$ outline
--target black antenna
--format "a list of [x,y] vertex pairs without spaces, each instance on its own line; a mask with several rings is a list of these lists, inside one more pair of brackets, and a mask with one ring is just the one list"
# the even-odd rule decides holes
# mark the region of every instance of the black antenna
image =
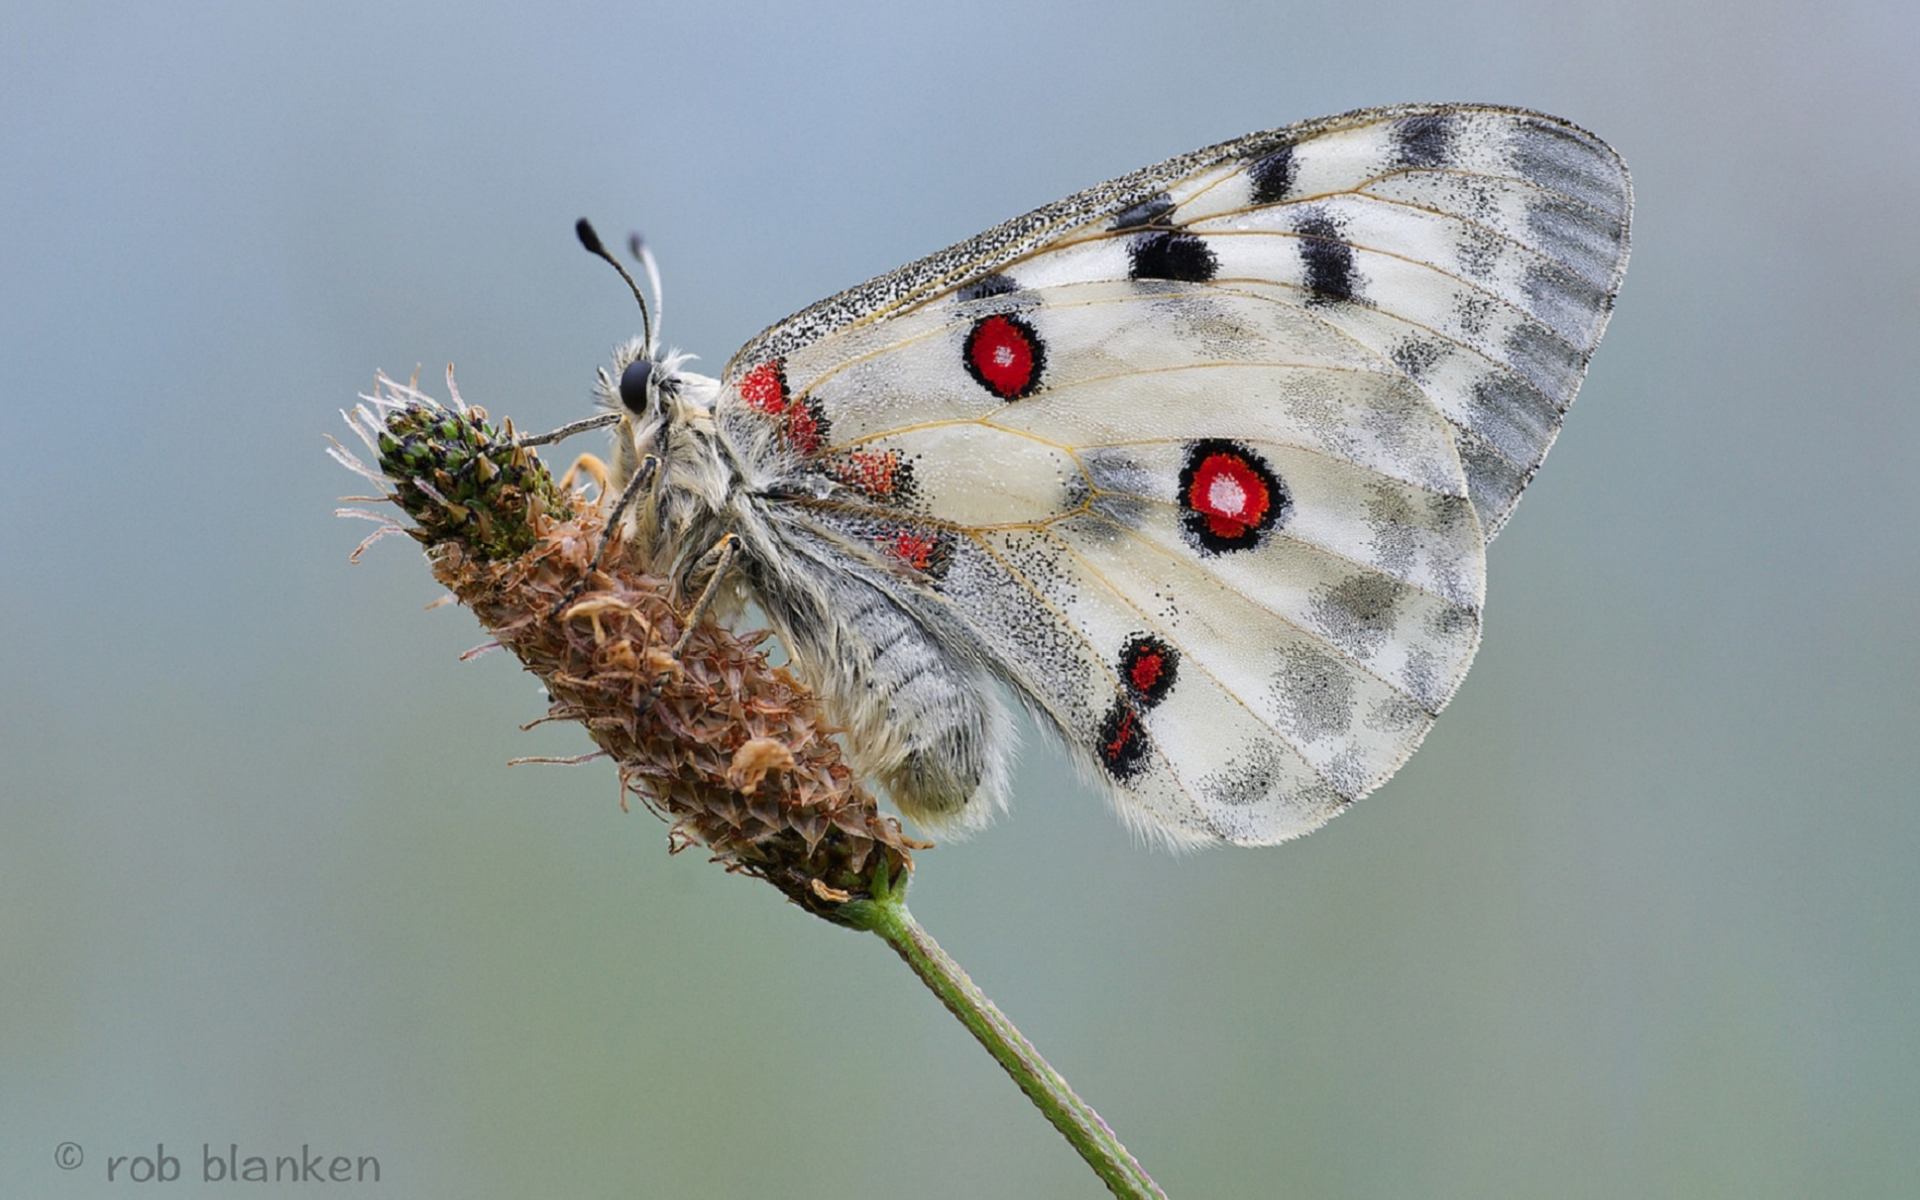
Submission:
[[608,262],[628,285],[642,312],[643,324],[643,336],[646,346],[646,353],[650,357],[655,350],[649,310],[644,296],[632,277],[622,264],[606,249],[589,221],[583,217],[575,224],[576,235],[586,250]]

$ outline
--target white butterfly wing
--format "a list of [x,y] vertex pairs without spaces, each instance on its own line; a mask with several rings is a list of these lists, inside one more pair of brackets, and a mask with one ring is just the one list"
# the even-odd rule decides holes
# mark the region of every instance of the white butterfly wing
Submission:
[[1477,645],[1486,545],[1549,449],[1606,321],[1625,262],[1631,191],[1623,165],[1600,141],[1555,119],[1509,109],[1432,106],[1367,111],[1228,142],[1072,197],[802,312],[750,342],[728,367],[722,401],[772,419],[796,461],[834,481],[829,493],[798,500],[825,536],[879,555],[951,608],[1029,705],[1043,715],[1141,827],[1185,841],[1275,842],[1308,831],[1380,783],[1406,759],[1458,685]]

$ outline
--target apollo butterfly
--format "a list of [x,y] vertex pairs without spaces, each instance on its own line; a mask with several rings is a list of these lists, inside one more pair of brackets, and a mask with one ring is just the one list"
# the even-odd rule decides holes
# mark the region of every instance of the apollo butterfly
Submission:
[[976,824],[1005,803],[1014,706],[1030,712],[1136,828],[1174,843],[1272,843],[1307,832],[1382,783],[1410,754],[1460,683],[1479,642],[1486,548],[1548,452],[1604,328],[1627,261],[1632,187],[1622,161],[1593,135],[1545,115],[1487,105],[1373,108],[1257,134],[1172,159],[1057,202],[804,310],[748,341],[716,379],[694,374],[649,336],[620,349],[599,390],[615,429],[610,488],[631,496],[622,542],[639,565],[719,597],[721,612],[755,604],[848,736],[849,752],[911,818],[945,827]]

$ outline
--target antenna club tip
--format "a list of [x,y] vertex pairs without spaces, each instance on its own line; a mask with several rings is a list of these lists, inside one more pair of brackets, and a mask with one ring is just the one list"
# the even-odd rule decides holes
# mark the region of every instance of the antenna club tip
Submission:
[[575,232],[582,245],[590,252],[601,257],[608,257],[608,253],[595,230],[587,218],[583,217],[576,222]]
[[[650,357],[655,346],[652,321],[645,298],[629,272],[605,247],[588,219],[583,217],[575,223],[576,235],[587,250],[610,264],[628,286],[641,310],[644,342]],[[640,249],[635,235],[636,253],[641,254],[650,278],[658,292],[658,277],[650,256]]]

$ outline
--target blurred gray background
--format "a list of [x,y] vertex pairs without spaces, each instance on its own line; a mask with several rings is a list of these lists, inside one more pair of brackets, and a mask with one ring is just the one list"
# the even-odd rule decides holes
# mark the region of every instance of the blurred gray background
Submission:
[[1637,244],[1616,318],[1560,445],[1493,554],[1487,634],[1475,672],[1421,753],[1385,790],[1304,843],[1178,859],[1140,847],[1042,751],[1027,753],[1012,819],[922,856],[913,909],[1179,1197],[1768,1197],[1908,1195],[1920,1166],[1920,840],[1919,413],[1914,352],[1920,306],[1920,18],[1910,3],[1198,3],[1186,5],[23,5],[0,10],[0,975],[0,1195],[124,1196],[105,1163],[165,1145],[197,1182],[202,1145],[379,1156],[384,1197],[1100,1196],[1098,1181],[879,941],[833,929],[690,854],[669,860],[654,817],[620,813],[610,768],[505,768],[508,757],[587,749],[569,728],[515,729],[543,711],[537,684],[503,656],[455,661],[484,637],[463,610],[421,611],[438,594],[408,542],[346,558],[368,527],[332,517],[337,497],[366,489],[321,453],[377,367],[440,386],[451,359],[467,397],[539,428],[585,412],[592,371],[636,323],[619,281],[573,244],[573,219],[647,231],[666,272],[668,338],[717,368],[748,335],[804,304],[1070,191],[1198,145],[1324,113],[1400,100],[1481,99],[1555,111],[1613,141],[1636,172]]

